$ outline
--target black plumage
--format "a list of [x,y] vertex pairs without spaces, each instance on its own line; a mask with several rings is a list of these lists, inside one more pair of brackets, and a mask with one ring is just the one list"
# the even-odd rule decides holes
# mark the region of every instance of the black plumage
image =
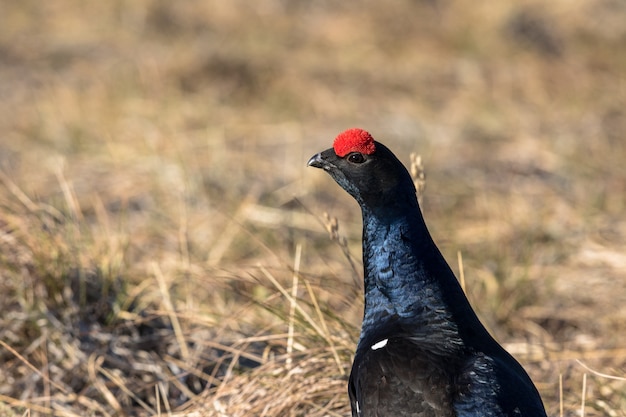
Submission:
[[412,179],[407,170],[390,150],[361,129],[351,129],[337,136],[334,147],[314,155],[307,165],[323,169],[360,204],[363,218],[363,252],[365,295],[365,307],[361,333],[349,381],[349,394],[353,417],[411,416],[415,417],[546,416],[541,399],[534,385],[520,364],[493,339],[476,316],[453,273],[430,236],[419,208]]

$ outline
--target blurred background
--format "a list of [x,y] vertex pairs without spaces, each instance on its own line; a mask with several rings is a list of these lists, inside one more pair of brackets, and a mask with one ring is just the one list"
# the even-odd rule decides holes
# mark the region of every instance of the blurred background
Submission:
[[174,2],[154,0],[93,2],[26,0],[0,3],[0,415],[158,415],[165,412],[208,416],[263,415],[348,415],[346,382],[362,314],[360,250],[361,221],[358,206],[322,171],[305,168],[309,156],[330,146],[336,134],[349,127],[364,127],[408,164],[410,152],[420,154],[427,174],[422,208],[434,238],[458,276],[463,276],[468,297],[492,333],[526,367],[542,394],[550,415],[626,416],[626,2],[619,0],[583,0],[472,2],[457,0],[416,0],[344,2],[287,0]]

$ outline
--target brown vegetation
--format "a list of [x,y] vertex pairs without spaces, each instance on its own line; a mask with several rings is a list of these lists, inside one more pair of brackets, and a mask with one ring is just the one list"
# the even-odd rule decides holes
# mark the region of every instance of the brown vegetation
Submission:
[[[435,239],[454,269],[462,273],[469,298],[498,340],[523,363],[540,390],[550,415],[622,416],[626,416],[626,87],[626,4],[617,0],[466,2],[451,0],[380,2],[228,1],[123,1],[96,2],[27,0],[0,4],[0,416],[45,415],[348,416],[346,382],[360,322],[360,219],[357,206],[322,173],[304,168],[308,156],[329,146],[336,133],[353,126],[363,127],[402,156],[418,151],[427,174],[422,208]],[[339,219],[339,230],[332,227],[324,211]]]

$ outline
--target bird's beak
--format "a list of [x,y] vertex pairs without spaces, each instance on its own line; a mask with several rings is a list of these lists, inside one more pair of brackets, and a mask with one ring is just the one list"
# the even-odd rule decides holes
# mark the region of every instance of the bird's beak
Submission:
[[318,153],[311,157],[307,163],[307,166],[309,166],[317,168],[323,168],[326,164],[322,157],[321,153]]

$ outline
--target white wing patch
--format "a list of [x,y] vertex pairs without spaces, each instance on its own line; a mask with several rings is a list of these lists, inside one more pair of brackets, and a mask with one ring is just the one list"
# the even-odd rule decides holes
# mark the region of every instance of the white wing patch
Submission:
[[384,339],[372,345],[371,348],[373,350],[377,350],[387,345],[388,341],[388,339]]

